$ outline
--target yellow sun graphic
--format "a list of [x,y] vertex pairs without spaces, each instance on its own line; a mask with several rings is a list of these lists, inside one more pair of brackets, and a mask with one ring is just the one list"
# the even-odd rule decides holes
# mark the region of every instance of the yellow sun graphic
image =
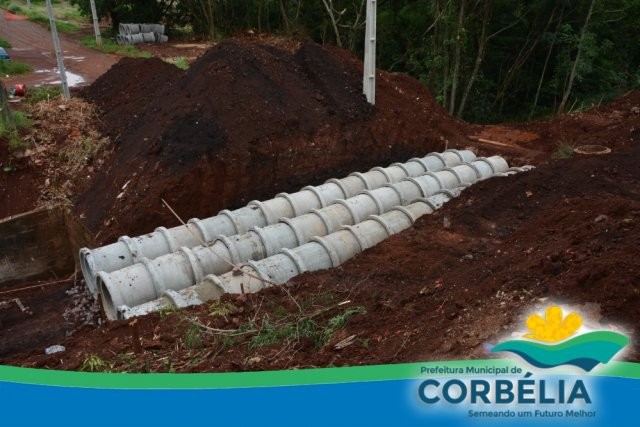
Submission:
[[546,309],[544,320],[540,315],[536,314],[529,316],[526,322],[526,326],[533,333],[525,334],[524,337],[547,342],[559,342],[575,334],[582,324],[582,317],[573,311],[563,318],[563,312],[561,307],[557,306],[551,306]]

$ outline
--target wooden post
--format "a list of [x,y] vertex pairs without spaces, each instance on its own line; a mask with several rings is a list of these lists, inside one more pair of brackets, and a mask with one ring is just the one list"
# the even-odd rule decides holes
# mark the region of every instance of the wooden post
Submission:
[[65,99],[69,99],[70,97],[69,87],[68,86],[61,48],[54,16],[52,7],[51,0],[46,0],[49,17],[50,26],[56,57],[58,68],[60,74],[63,93]]

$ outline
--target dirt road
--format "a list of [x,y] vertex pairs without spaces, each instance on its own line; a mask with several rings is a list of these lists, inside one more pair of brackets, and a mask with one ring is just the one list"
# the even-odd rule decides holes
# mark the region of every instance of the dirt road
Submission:
[[[9,41],[13,47],[7,50],[13,60],[19,61],[30,64],[34,72],[29,74],[3,79],[8,86],[18,82],[33,86],[38,86],[44,84],[54,84],[60,82],[51,35],[45,27],[21,18],[6,11],[0,11],[0,37]],[[60,39],[69,86],[71,87],[89,84],[102,74],[118,60],[117,56],[103,53],[81,46],[64,34],[60,33]]]

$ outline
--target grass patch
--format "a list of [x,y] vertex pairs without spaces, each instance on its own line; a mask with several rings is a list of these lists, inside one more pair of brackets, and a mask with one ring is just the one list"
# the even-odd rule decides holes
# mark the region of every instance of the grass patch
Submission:
[[31,67],[27,64],[18,61],[8,60],[0,60],[0,74],[8,75],[11,76],[23,74],[27,73],[31,71]]
[[39,86],[41,87],[29,88],[27,95],[27,102],[32,105],[37,103],[41,101],[48,101],[52,99],[60,97],[62,94],[62,88],[58,85],[53,86],[51,85]]
[[232,304],[228,302],[222,302],[219,300],[217,300],[209,306],[209,316],[221,316],[225,317],[231,313],[236,310],[236,307]]
[[7,49],[12,47],[11,43],[6,40],[2,38],[0,38],[0,47]]
[[33,123],[31,119],[23,112],[19,111],[15,111],[12,115],[15,122],[15,129],[10,125],[8,119],[3,115],[0,119],[0,138],[6,138],[8,141],[8,147],[10,151],[15,151],[27,148],[28,143],[20,137],[20,131],[31,127]]
[[202,332],[199,326],[195,323],[191,323],[185,337],[185,346],[188,350],[202,348],[203,346]]
[[[56,22],[56,28],[61,32],[74,32],[79,30],[87,19],[82,16],[78,8],[67,1],[53,1],[53,9]],[[10,11],[15,14],[27,16],[30,21],[38,23],[49,28],[49,21],[47,8],[45,1],[31,1],[32,6],[29,9],[24,1],[16,0],[1,0],[0,5],[6,8]]]
[[182,70],[186,70],[189,68],[189,64],[186,58],[182,56],[178,56],[180,57],[175,57],[168,60],[171,63],[177,67]]
[[102,37],[102,46],[97,46],[94,35],[81,38],[80,43],[85,46],[106,53],[116,54],[122,56],[135,57],[148,58],[152,56],[151,52],[142,51],[131,45],[118,45],[113,39]]
[[571,158],[574,154],[574,147],[567,143],[562,142],[564,143],[560,143],[552,155],[553,160],[554,159],[567,159]]
[[[224,337],[224,348],[235,344],[244,336],[248,337],[246,344],[249,349],[255,349],[270,345],[282,343],[286,344],[297,342],[304,338],[310,340],[318,349],[330,342],[335,332],[345,327],[349,319],[354,315],[366,313],[366,309],[361,306],[349,308],[331,317],[325,316],[329,311],[337,308],[340,304],[309,313],[291,313],[287,316],[279,319],[272,319],[267,313],[258,321],[251,320],[242,324],[235,330],[218,331],[214,333]],[[195,327],[199,339],[206,330],[201,324],[192,321],[191,326],[187,334],[186,345],[189,349],[189,342],[194,341]]]

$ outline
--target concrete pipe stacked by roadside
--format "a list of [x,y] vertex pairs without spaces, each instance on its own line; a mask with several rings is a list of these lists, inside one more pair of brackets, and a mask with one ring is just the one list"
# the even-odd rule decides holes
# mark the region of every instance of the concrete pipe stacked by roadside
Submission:
[[405,179],[395,184],[389,184],[372,191],[366,190],[348,200],[339,200],[327,207],[292,219],[282,219],[280,223],[262,228],[254,227],[248,233],[217,239],[212,245],[195,247],[191,249],[183,248],[179,251],[151,260],[145,260],[141,263],[110,273],[102,272],[97,275],[103,306],[108,317],[115,318],[117,307],[122,305],[131,306],[139,305],[156,298],[168,290],[176,291],[193,285],[209,274],[222,274],[232,269],[234,265],[251,260],[258,260],[274,255],[281,250],[300,246],[315,238],[335,232],[343,226],[356,224],[372,215],[381,215],[398,206],[402,206],[415,199],[430,197],[439,191],[469,185],[475,182],[509,170],[507,163],[501,157],[495,156],[487,159],[483,158],[434,173],[428,173],[420,177]]
[[428,198],[422,198],[404,207],[397,207],[382,215],[375,215],[354,226],[344,226],[339,230],[324,237],[316,237],[310,242],[293,249],[284,249],[277,254],[259,261],[250,261],[241,267],[242,275],[234,271],[219,276],[213,275],[207,276],[198,284],[179,291],[167,290],[158,299],[133,307],[121,306],[117,308],[117,318],[126,319],[143,315],[166,308],[182,308],[200,304],[217,299],[227,293],[235,294],[252,293],[273,285],[283,284],[301,273],[336,267],[363,251],[379,243],[391,235],[398,233],[410,227],[421,216],[432,213],[452,198],[459,194],[460,189],[442,191]]
[[321,186],[309,186],[294,194],[281,193],[274,198],[264,202],[252,201],[245,207],[233,211],[223,210],[218,215],[202,220],[195,218],[190,220],[186,226],[179,226],[169,229],[160,226],[154,232],[134,238],[123,236],[115,243],[95,249],[81,248],[80,253],[81,268],[88,288],[95,297],[98,291],[96,280],[97,273],[101,271],[112,272],[142,261],[143,258],[152,259],[177,251],[183,247],[191,248],[204,242],[208,243],[219,237],[245,233],[255,226],[262,227],[275,223],[282,218],[292,218],[327,206],[336,200],[349,198],[364,190],[373,190],[384,185],[397,182],[404,178],[420,176],[427,172],[433,172],[474,160],[476,155],[468,150],[456,150],[452,149],[441,153],[431,153],[422,158],[414,158],[403,164],[397,162],[386,168],[376,167],[365,173],[356,172],[343,179],[331,179]]

